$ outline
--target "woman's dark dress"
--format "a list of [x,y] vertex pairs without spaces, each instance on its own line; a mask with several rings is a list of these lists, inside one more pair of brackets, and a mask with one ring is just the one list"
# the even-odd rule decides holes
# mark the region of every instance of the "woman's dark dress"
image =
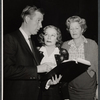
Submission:
[[[41,89],[39,97],[39,100],[64,100],[64,98],[69,98],[68,91],[68,84],[64,82],[64,83],[61,82],[55,85],[48,87],[50,88],[46,90],[45,87],[46,82],[42,81],[40,81],[41,83],[41,88],[40,86]],[[54,55],[56,60],[57,65],[58,65],[63,61],[68,59],[68,52],[64,49],[60,48],[59,50],[60,50],[59,54],[61,55]],[[43,54],[41,51],[40,53],[43,58]],[[39,75],[42,77],[44,74]]]

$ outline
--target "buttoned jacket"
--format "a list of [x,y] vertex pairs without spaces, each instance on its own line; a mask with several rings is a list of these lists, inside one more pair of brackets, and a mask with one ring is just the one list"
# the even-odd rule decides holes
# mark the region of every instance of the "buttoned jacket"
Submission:
[[[21,30],[17,30],[17,31],[10,34],[6,34],[4,37],[4,69],[4,100],[37,100],[39,91],[39,86],[37,70],[37,66],[40,63],[38,50],[36,48],[33,41],[33,45],[35,52],[34,50],[34,54],[33,54],[28,45],[25,39],[20,31]],[[34,55],[35,53],[36,57]]]

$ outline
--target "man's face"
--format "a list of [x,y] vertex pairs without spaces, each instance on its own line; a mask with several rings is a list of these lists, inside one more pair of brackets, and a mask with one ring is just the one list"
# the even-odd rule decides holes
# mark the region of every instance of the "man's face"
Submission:
[[30,35],[34,35],[38,33],[36,32],[38,32],[40,28],[42,28],[43,14],[38,11],[36,11],[34,16],[33,14],[31,18],[29,18],[28,22],[27,26],[28,24],[28,30],[30,34]]

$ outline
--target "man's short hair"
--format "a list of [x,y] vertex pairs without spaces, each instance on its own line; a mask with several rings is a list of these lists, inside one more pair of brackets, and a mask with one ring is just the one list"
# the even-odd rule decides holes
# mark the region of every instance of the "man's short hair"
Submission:
[[44,15],[44,12],[42,8],[37,8],[37,7],[33,5],[34,6],[26,6],[23,10],[21,14],[21,18],[22,18],[24,22],[25,17],[28,15],[34,15],[35,11],[37,11]]

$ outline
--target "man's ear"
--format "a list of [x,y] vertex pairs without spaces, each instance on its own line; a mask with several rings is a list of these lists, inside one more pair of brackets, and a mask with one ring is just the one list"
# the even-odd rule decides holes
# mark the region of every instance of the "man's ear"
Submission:
[[25,22],[28,23],[30,19],[30,17],[28,16],[25,17]]

